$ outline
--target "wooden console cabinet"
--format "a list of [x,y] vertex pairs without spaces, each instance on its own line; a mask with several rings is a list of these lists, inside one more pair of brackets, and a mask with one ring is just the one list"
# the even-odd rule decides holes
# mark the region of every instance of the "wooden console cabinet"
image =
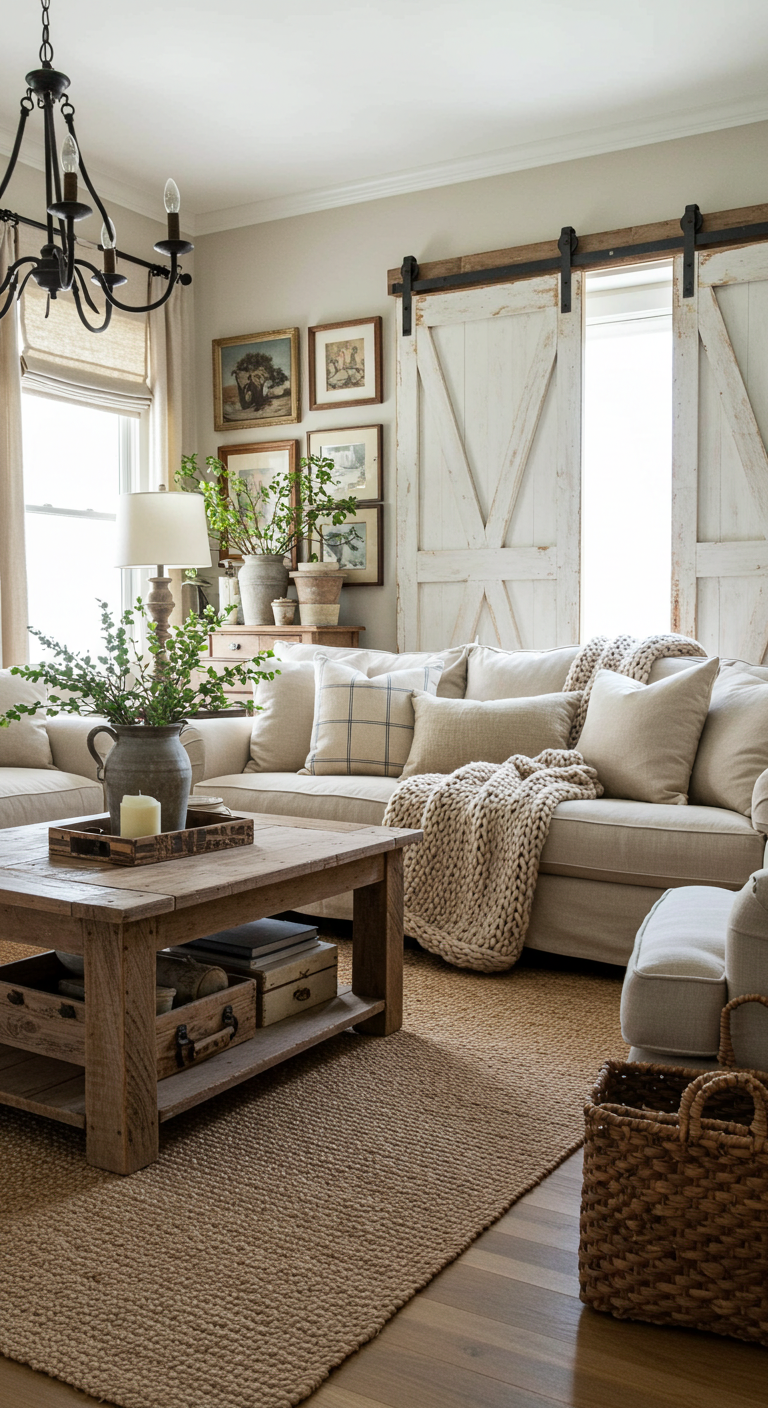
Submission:
[[[356,648],[362,627],[335,626],[331,627],[314,627],[295,625],[287,627],[267,626],[224,626],[209,635],[209,658],[212,665],[231,665],[241,660],[254,657],[272,648],[276,640],[287,640],[294,643]],[[237,685],[225,691],[234,698],[251,697],[250,686]]]

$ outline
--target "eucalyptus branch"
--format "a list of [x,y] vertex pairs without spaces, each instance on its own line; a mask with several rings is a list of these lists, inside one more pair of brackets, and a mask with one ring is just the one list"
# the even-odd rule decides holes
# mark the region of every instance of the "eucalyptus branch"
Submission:
[[208,632],[221,626],[227,618],[208,605],[202,618],[194,616],[172,629],[164,650],[160,647],[154,621],[147,624],[147,654],[141,653],[130,630],[137,615],[148,622],[147,608],[139,597],[134,608],[125,611],[116,625],[107,603],[99,601],[104,649],[94,660],[89,653],[80,655],[34,628],[29,628],[53,658],[32,665],[12,667],[10,674],[46,686],[46,697],[29,704],[17,703],[0,716],[0,727],[39,713],[50,716],[62,713],[101,717],[116,725],[180,723],[201,710],[220,710],[232,706],[226,690],[236,684],[245,685],[273,679],[277,671],[260,669],[265,660],[273,658],[271,651],[217,671],[204,663]]

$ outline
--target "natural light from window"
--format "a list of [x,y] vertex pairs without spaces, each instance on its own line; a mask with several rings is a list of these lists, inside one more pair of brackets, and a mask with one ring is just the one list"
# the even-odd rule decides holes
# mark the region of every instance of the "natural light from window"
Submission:
[[631,634],[639,637],[670,630],[672,362],[671,265],[667,263],[586,276],[586,298],[584,475],[582,514],[582,641],[597,635]]
[[[114,565],[115,514],[120,481],[122,417],[115,413],[26,393],[22,398],[29,624],[78,652],[99,648],[100,612],[95,598],[107,600],[115,613],[121,611],[121,573]],[[47,653],[35,637],[30,637],[30,660],[42,659]]]

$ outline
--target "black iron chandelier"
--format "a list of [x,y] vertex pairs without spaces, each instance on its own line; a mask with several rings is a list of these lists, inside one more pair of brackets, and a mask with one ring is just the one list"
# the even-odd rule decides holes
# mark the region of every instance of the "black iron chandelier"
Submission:
[[[47,232],[39,256],[23,256],[10,265],[0,286],[1,318],[10,310],[16,297],[20,298],[30,278],[49,296],[48,310],[59,294],[71,292],[80,320],[90,332],[101,333],[109,326],[113,307],[142,315],[166,304],[175,286],[191,284],[191,276],[179,267],[179,258],[193,249],[192,244],[180,237],[180,198],[177,184],[170,178],[165,187],[164,200],[169,236],[154,245],[155,251],[170,258],[170,269],[117,251],[115,228],[87,172],[78,143],[74,124],[75,108],[66,93],[71,79],[53,67],[53,51],[49,35],[49,0],[42,0],[42,41],[39,53],[40,66],[26,75],[27,90],[21,101],[20,119],[8,167],[0,185],[0,202],[15,169],[29,116],[36,106],[43,112],[46,196],[46,222],[42,223],[0,208],[0,220],[17,225],[21,223]],[[115,265],[118,257],[168,279],[168,287],[156,301],[139,306],[130,306],[117,298],[113,290],[127,282]],[[100,249],[104,253],[102,270],[76,254],[75,224],[93,214],[92,207],[79,201],[78,171],[103,220]],[[61,147],[62,182],[57,156],[54,112],[57,102],[67,131]],[[103,314],[88,289],[87,275],[107,298]],[[97,326],[89,321],[84,305],[102,320]]]

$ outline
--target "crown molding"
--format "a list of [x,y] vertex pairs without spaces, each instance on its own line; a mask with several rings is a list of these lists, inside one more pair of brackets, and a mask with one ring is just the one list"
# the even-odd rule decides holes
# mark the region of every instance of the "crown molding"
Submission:
[[584,158],[768,120],[768,97],[762,96],[737,103],[658,116],[653,118],[546,138],[495,151],[334,186],[216,210],[198,212],[195,218],[196,235],[200,236],[350,205]]
[[[768,120],[768,96],[761,95],[735,103],[673,113],[636,121],[562,134],[484,153],[341,184],[224,208],[193,213],[185,201],[184,232],[194,237],[450,185],[687,137]],[[161,224],[158,198],[151,192],[117,180],[96,169],[90,175],[103,198]],[[23,164],[43,171],[43,143],[25,137]],[[14,135],[0,127],[0,153],[8,156],[12,150]]]

